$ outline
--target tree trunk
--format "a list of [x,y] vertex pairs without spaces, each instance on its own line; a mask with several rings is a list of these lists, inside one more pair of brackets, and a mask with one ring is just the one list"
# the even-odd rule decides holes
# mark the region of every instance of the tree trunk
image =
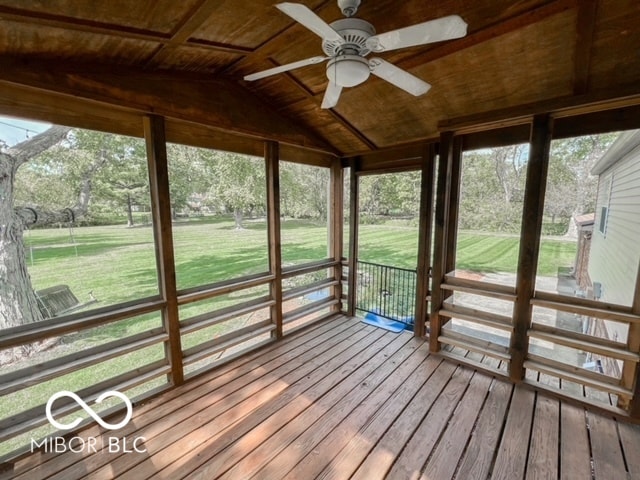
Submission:
[[[14,183],[16,172],[21,165],[64,139],[70,128],[54,126],[42,133],[4,152],[0,152],[0,329],[36,322],[42,319],[27,268],[23,237],[25,223],[19,211],[14,210]],[[34,210],[28,209],[24,213],[32,218]],[[37,223],[37,214],[34,222]]]
[[0,160],[0,329],[37,321],[42,319],[34,292],[31,286],[31,281],[27,270],[26,257],[23,240],[23,231],[24,225],[21,218],[13,210],[13,203],[14,193],[13,189],[15,174],[18,167],[8,157],[2,156]]
[[244,228],[243,225],[243,214],[242,209],[238,208],[237,207],[234,211],[235,228],[236,230],[240,230]]
[[127,203],[127,226],[129,227],[133,227],[134,225],[134,221],[132,211],[132,205],[131,196],[128,192],[126,197]]

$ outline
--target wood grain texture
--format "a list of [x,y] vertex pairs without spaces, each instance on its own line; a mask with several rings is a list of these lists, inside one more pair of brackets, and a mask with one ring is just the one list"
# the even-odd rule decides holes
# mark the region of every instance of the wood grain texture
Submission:
[[[37,452],[4,466],[0,479],[143,479],[248,478],[417,479],[552,478],[605,480],[635,478],[640,467],[635,450],[640,442],[640,427],[594,413],[561,399],[499,380],[490,375],[430,354],[428,342],[407,333],[395,334],[363,324],[357,320],[340,315],[326,322],[315,324],[222,365],[140,405],[135,405],[132,421],[116,433],[103,431],[95,424],[78,433],[83,438],[109,436],[144,437],[145,454],[109,452],[106,445],[100,445],[96,452],[71,453]],[[489,369],[498,368],[499,362],[455,348],[451,353]],[[558,379],[544,374],[534,375],[539,384],[559,387]],[[562,381],[562,389],[591,394]]]

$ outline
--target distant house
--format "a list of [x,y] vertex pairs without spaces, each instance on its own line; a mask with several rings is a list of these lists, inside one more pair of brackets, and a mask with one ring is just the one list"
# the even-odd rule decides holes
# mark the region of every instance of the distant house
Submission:
[[[639,274],[640,256],[640,129],[622,133],[594,167],[591,173],[598,176],[598,192],[588,265],[589,278],[592,284],[591,292],[593,297],[604,302],[630,306],[633,302],[636,280]],[[606,332],[591,332],[599,336],[604,334],[611,339],[625,342],[627,337],[627,326],[616,322],[604,321],[598,329],[605,328]]]
[[628,306],[632,304],[640,259],[640,129],[622,133],[600,160],[596,163],[591,174],[599,176],[598,191],[589,265],[589,274],[594,287],[594,297],[606,302]]

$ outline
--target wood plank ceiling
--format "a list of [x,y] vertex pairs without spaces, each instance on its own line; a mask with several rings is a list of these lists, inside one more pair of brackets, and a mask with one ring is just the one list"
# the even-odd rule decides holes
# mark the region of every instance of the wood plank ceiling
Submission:
[[[637,0],[430,0],[363,0],[358,13],[382,32],[458,13],[470,25],[466,38],[383,54],[385,59],[433,84],[428,94],[416,98],[373,76],[365,84],[344,91],[337,106],[329,111],[319,108],[327,83],[324,64],[315,65],[254,82],[244,82],[243,75],[321,54],[321,39],[274,8],[277,1],[261,0],[114,0],[107,2],[68,0],[0,0],[0,67],[0,82],[54,90],[66,70],[96,72],[112,83],[123,77],[187,78],[203,87],[201,94],[182,99],[207,105],[207,96],[247,96],[243,100],[214,102],[206,108],[220,110],[214,116],[196,111],[192,120],[245,134],[268,137],[347,156],[437,137],[440,126],[452,119],[558,99],[589,95],[612,99],[622,91],[640,95],[640,4]],[[328,22],[343,18],[334,0],[300,0]],[[19,73],[21,60],[36,72],[47,69],[49,80]],[[262,112],[230,115],[229,109]],[[197,108],[190,105],[181,120],[186,120]],[[168,95],[168,91],[154,85],[156,96]],[[63,93],[70,95],[75,84],[71,81]]]

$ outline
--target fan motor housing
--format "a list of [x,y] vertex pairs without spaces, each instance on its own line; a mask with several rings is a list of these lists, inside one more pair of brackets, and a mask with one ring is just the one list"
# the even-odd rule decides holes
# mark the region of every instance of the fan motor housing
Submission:
[[368,22],[364,20],[356,18],[345,18],[333,22],[329,25],[345,39],[344,43],[333,41],[323,40],[322,45],[322,49],[327,56],[334,57],[346,53],[364,56],[372,51],[366,46],[366,40],[370,37],[376,34],[375,28]]

